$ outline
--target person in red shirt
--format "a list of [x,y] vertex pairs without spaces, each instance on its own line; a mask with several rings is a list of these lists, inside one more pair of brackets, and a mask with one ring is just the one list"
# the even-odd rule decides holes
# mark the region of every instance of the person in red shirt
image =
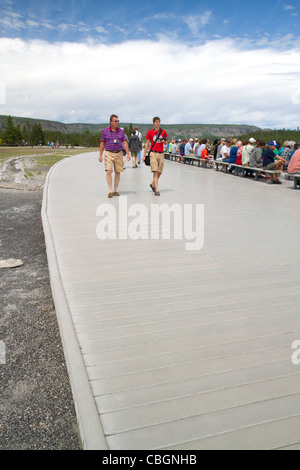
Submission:
[[210,147],[207,143],[205,147],[202,151],[201,154],[201,158],[206,159],[204,160],[208,160],[209,150]]
[[210,145],[208,144],[207,143],[205,147],[202,151],[201,154],[201,158],[208,161],[209,162],[209,166],[212,167],[214,166],[213,161],[212,163],[210,156],[209,158],[210,150]]
[[147,132],[143,159],[141,160],[145,161],[145,157],[149,148],[149,144],[152,149],[150,156],[150,164],[151,170],[153,174],[153,182],[149,185],[157,197],[160,193],[158,187],[158,181],[162,173],[164,165],[164,144],[168,136],[167,132],[160,128],[160,117],[154,117],[153,119],[154,129]]
[[249,142],[245,141],[242,144],[242,146],[240,146],[237,153],[236,164],[237,165],[242,165],[242,154],[244,146]]

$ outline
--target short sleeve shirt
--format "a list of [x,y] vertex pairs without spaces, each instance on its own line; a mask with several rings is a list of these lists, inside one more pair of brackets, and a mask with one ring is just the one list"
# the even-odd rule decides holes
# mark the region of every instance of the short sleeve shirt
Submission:
[[103,130],[101,134],[101,142],[105,142],[105,149],[112,152],[117,152],[121,151],[123,147],[122,143],[127,140],[126,136],[123,129],[117,128],[116,131],[112,131],[111,127],[110,127],[103,129]]
[[273,150],[269,148],[264,152],[263,157],[263,167],[265,167],[269,165],[270,164],[274,163],[275,159],[275,153],[272,151]]
[[222,158],[223,159],[228,158],[230,153],[230,148],[228,146],[224,145],[221,150],[220,155]]
[[156,143],[152,149],[153,152],[162,152],[164,151],[163,140],[167,139],[168,135],[166,131],[164,130],[163,129],[157,141],[156,140],[156,139],[159,134],[160,130],[159,129],[156,133],[155,129],[149,130],[146,136],[146,139],[150,141],[151,143],[151,148],[155,140]]

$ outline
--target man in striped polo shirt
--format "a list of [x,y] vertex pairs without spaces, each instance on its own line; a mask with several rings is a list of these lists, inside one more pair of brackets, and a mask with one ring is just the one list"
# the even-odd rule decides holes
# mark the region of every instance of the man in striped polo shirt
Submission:
[[[120,181],[120,173],[123,172],[124,167],[123,162],[123,153],[122,151],[123,145],[126,152],[128,161],[130,161],[130,156],[128,144],[124,130],[118,127],[119,121],[117,116],[113,114],[110,117],[110,127],[104,129],[101,134],[100,145],[100,155],[99,160],[101,164],[103,161],[103,153],[105,149],[105,165],[106,177],[109,188],[109,192],[108,197],[119,196],[117,189]],[[113,188],[113,183],[112,174],[113,168],[115,172],[114,185],[114,191]]]

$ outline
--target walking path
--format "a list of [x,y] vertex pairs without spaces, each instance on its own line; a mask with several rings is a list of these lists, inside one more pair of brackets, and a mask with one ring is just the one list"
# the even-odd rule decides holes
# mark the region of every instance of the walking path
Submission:
[[74,396],[84,448],[119,450],[130,449],[163,450],[300,448],[300,366],[292,364],[293,342],[300,339],[299,192],[293,190],[291,181],[278,186],[235,177],[211,170],[166,162],[160,185],[161,197],[155,197],[150,188],[151,171],[142,164],[134,170],[128,162],[118,190],[130,207],[138,202],[150,212],[151,204],[205,204],[205,241],[201,251],[185,250],[185,240],[149,240],[116,239],[100,240],[96,232],[101,216],[99,206],[110,204],[118,211],[120,198],[107,199],[108,190],[103,165],[99,165],[97,152],[68,158],[53,167],[46,182],[42,212],[52,289]]

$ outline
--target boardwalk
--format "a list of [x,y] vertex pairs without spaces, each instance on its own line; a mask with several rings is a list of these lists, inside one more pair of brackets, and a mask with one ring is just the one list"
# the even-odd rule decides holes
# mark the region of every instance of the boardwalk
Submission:
[[98,153],[92,153],[66,159],[52,169],[46,185],[42,212],[53,293],[83,440],[85,449],[135,450],[208,449],[257,449],[300,448],[300,367],[292,363],[292,343],[300,338],[300,244],[300,193],[291,189],[293,182],[285,182],[281,187],[167,161],[160,185],[161,197],[155,197],[149,187],[151,181],[150,170],[143,165],[133,170],[129,164],[122,175],[119,190],[129,204],[141,203],[148,207],[155,203],[205,204],[205,243],[200,251],[186,251],[184,240],[100,240],[96,235],[98,205],[109,203],[118,208],[119,198],[108,199],[104,168],[98,162]]

